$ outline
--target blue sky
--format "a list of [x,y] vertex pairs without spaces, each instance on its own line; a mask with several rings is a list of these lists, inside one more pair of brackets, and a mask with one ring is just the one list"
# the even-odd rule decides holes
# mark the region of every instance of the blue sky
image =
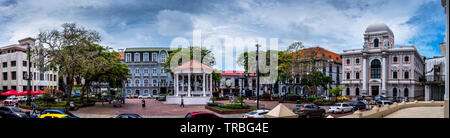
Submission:
[[[295,41],[302,41],[307,47],[320,46],[338,53],[345,49],[352,49],[361,48],[363,44],[363,33],[368,25],[376,23],[385,23],[394,31],[396,45],[415,45],[421,55],[428,57],[441,56],[438,45],[443,42],[445,29],[445,17],[444,10],[440,4],[440,0],[357,0],[284,0],[280,1],[272,0],[63,0],[0,0],[0,46],[15,44],[19,39],[30,36],[35,37],[41,31],[52,29],[59,29],[61,24],[68,22],[74,22],[84,27],[98,31],[103,37],[102,44],[115,48],[169,46],[173,38],[183,37],[192,41],[193,30],[202,30],[202,38],[212,37],[219,38],[279,38],[279,49],[284,49],[291,43]],[[230,54],[219,50],[215,54]],[[220,67],[229,70],[234,66]]]

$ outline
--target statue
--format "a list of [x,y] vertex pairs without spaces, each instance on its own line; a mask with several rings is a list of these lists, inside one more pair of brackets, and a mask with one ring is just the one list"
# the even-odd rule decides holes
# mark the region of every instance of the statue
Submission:
[[369,48],[368,47],[368,43],[369,42],[365,41],[363,47],[365,49]]
[[389,40],[388,39],[384,39],[383,45],[385,46],[382,48],[387,49],[389,46]]

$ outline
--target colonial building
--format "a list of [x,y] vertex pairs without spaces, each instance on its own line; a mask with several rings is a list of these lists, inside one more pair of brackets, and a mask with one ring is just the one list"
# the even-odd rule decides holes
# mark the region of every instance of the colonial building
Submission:
[[[330,51],[320,47],[312,47],[297,51],[300,53],[298,57],[294,57],[294,65],[292,69],[292,73],[295,76],[292,82],[279,83],[281,84],[279,86],[282,93],[291,93],[300,95],[307,96],[311,90],[308,86],[301,84],[301,76],[305,73],[313,71],[310,69],[315,69],[315,71],[321,72],[329,77],[334,81],[326,86],[329,88],[341,87],[342,75],[342,60],[339,54]],[[317,95],[329,96],[328,90],[326,88],[318,87],[318,91]],[[307,63],[305,67],[302,63]],[[311,61],[314,60],[314,62]]]
[[344,90],[343,95],[355,97],[362,96],[378,96],[378,95],[390,98],[400,98],[407,97],[411,100],[419,100],[424,99],[424,87],[419,80],[424,77],[424,58],[418,52],[414,46],[394,46],[394,34],[388,26],[384,24],[372,24],[366,30],[364,36],[364,45],[362,49],[344,50],[342,54],[343,62],[343,78]]
[[[7,91],[13,89],[19,91],[23,91],[27,90],[27,81],[26,77],[28,73],[28,68],[29,62],[27,58],[27,47],[29,44],[32,49],[35,45],[35,39],[29,37],[18,41],[20,44],[16,44],[0,47],[0,59],[1,63],[0,70],[0,91]],[[36,67],[36,63],[31,62],[31,68],[32,78],[31,85],[33,91],[38,90],[42,90],[46,88],[58,89],[58,73],[54,71],[43,72],[39,71]]]
[[[220,91],[219,96],[222,97],[235,96],[239,96],[239,95],[241,91],[243,96],[248,96],[256,95],[256,73],[249,73],[247,77],[243,71],[222,71],[221,74],[222,74],[222,78],[220,82]],[[264,92],[268,92],[270,93],[272,89],[273,88],[268,85],[260,84],[260,94],[263,94]],[[248,92],[247,93],[243,92],[244,90]]]
[[426,77],[425,86],[425,101],[429,101],[431,100],[438,101],[442,101],[444,100],[445,88],[445,61],[445,57],[434,57],[425,60],[425,79]]
[[167,59],[171,52],[169,48],[127,48],[124,53],[125,59],[125,63],[130,70],[131,77],[127,81],[124,88],[125,94],[130,95],[147,95],[158,96],[161,94],[167,94],[173,92],[173,79],[170,73],[165,71],[162,65]]

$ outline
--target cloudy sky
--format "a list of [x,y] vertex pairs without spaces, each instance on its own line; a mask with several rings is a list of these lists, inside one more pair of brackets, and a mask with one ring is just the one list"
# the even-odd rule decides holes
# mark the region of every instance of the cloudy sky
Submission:
[[[193,30],[202,30],[202,38],[212,37],[223,38],[279,38],[279,49],[284,49],[291,43],[295,41],[303,41],[306,47],[321,46],[337,53],[345,49],[361,48],[363,44],[363,33],[368,25],[376,23],[385,23],[394,31],[396,45],[415,45],[421,54],[426,57],[441,56],[438,45],[443,41],[445,34],[445,15],[440,0],[282,0],[278,1],[272,0],[38,0],[0,0],[0,46],[15,44],[19,39],[31,36],[35,37],[41,31],[52,29],[59,29],[61,24],[68,22],[74,22],[84,27],[98,31],[102,36],[102,44],[115,48],[140,47],[168,47],[174,38],[181,37],[192,40]],[[235,67],[218,67],[227,70]],[[216,55],[224,51],[216,50]]]

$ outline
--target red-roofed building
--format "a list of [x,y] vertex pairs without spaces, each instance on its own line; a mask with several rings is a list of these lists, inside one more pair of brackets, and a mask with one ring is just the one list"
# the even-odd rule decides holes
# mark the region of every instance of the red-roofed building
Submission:
[[[317,71],[321,72],[330,77],[331,77],[334,82],[329,84],[327,87],[330,88],[342,87],[340,83],[342,79],[342,70],[341,72],[342,64],[342,59],[339,54],[332,52],[321,47],[312,47],[297,51],[298,54],[294,55],[293,58],[295,63],[308,63],[306,62],[312,63],[313,58],[316,65],[309,64],[305,67],[299,66],[293,69],[292,72],[295,76],[294,82],[287,83],[287,84],[283,83],[279,85],[279,89],[283,95],[283,93],[296,94],[305,96],[309,95],[310,89],[306,86],[300,85],[302,73],[303,74],[307,72],[311,72],[312,67],[316,68],[316,72]],[[328,92],[326,88],[318,88],[318,92],[317,95],[321,95],[328,96]]]

